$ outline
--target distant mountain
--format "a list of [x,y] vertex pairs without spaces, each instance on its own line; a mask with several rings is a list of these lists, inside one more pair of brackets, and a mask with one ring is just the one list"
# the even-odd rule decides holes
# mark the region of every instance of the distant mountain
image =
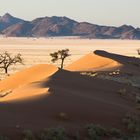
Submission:
[[1,31],[8,27],[17,23],[22,23],[25,21],[23,20],[12,16],[8,13],[4,14],[6,15],[0,16],[0,31]]
[[0,32],[6,36],[25,37],[41,37],[60,36],[79,36],[82,38],[86,38],[105,39],[140,39],[140,28],[135,28],[131,26],[127,25],[123,25],[119,27],[107,26],[102,26],[85,22],[78,22],[73,20],[66,17],[59,17],[55,16],[51,17],[43,17],[35,19],[32,21],[27,21],[14,17],[7,13],[4,16],[0,17]]
[[66,17],[58,17],[54,16],[52,17],[48,17],[36,19],[31,22],[32,23],[34,27],[32,29],[32,31],[31,31],[34,36],[69,36],[73,35],[73,30],[74,26],[78,23],[77,22]]
[[27,22],[20,23],[22,22],[18,23],[17,23],[8,27],[2,31],[2,34],[6,36],[19,37],[27,37],[32,36],[31,29],[32,31],[33,25],[31,23],[26,21]]

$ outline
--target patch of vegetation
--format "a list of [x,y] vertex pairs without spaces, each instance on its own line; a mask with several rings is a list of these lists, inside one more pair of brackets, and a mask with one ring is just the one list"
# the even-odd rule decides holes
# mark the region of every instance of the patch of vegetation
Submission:
[[140,95],[138,94],[136,94],[136,103],[140,104]]
[[125,125],[127,130],[128,130],[130,134],[130,138],[137,138],[135,139],[140,138],[140,118],[137,116],[127,115],[123,120],[124,125]]
[[139,103],[136,107],[136,109],[140,111],[140,105]]
[[[80,131],[83,133],[79,133],[79,130],[77,130],[75,134],[71,136],[70,134],[66,132],[64,128],[48,128],[34,135],[31,130],[24,130],[22,134],[23,134],[23,140],[82,140],[80,139],[89,140],[101,140],[105,138],[109,140],[140,140],[140,121],[139,117],[128,114],[123,120],[123,123],[126,128],[126,132],[128,133],[123,132],[119,129],[115,128],[110,128],[110,129],[102,127],[104,126],[93,124],[89,124],[84,127],[84,130]],[[10,140],[6,137],[0,136],[0,140]]]
[[126,96],[126,89],[124,87],[123,89],[119,89],[117,93],[120,95],[124,96],[125,94]]
[[122,135],[120,130],[116,128],[113,128],[109,130],[109,135],[116,138],[120,138]]
[[80,135],[79,131],[77,131],[75,136],[75,140],[80,140]]
[[9,138],[4,136],[0,135],[0,140],[11,140]]
[[103,137],[106,133],[105,129],[101,126],[99,125],[92,124],[88,124],[86,127],[87,135],[88,139],[91,140],[99,140],[102,135]]
[[66,132],[64,128],[48,128],[50,129],[46,129],[42,132],[41,133],[39,137],[39,140],[67,140],[67,137]]
[[91,77],[95,77],[98,76],[98,73],[96,72],[82,72],[79,74],[84,75]]
[[24,130],[22,134],[23,134],[23,140],[35,140],[35,137],[31,130]]

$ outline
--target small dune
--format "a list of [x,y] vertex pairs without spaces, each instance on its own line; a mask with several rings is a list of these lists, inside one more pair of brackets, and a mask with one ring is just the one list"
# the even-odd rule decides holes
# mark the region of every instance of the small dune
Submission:
[[98,70],[102,71],[100,70],[111,69],[117,67],[119,67],[121,64],[116,61],[112,59],[107,58],[93,54],[87,54],[87,55],[83,57],[71,64],[65,68],[66,70],[75,71],[94,71]]

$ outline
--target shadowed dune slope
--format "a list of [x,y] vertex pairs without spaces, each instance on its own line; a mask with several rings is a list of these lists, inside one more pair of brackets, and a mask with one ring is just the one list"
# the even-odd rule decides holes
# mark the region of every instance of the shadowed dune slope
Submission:
[[[110,81],[103,80],[80,75],[80,74],[63,70],[58,70],[56,73],[49,77],[49,80],[44,80],[38,83],[39,88],[45,88],[49,87],[50,94],[42,96],[39,98],[29,101],[3,103],[0,103],[0,117],[1,115],[0,124],[0,130],[1,132],[5,126],[7,131],[14,131],[16,125],[18,125],[22,128],[25,129],[29,128],[35,130],[42,128],[55,126],[55,127],[59,126],[63,126],[70,129],[79,128],[80,126],[84,126],[88,123],[92,122],[101,124],[109,126],[120,126],[122,120],[128,112],[134,112],[134,103],[123,98],[117,94],[117,91],[125,87],[129,94],[132,90],[131,87],[121,84]],[[67,120],[64,120],[59,117],[60,112],[64,112],[68,118]]]
[[65,68],[66,70],[75,71],[91,71],[100,70],[111,69],[117,67],[121,66],[120,65],[118,62],[112,59],[107,58],[93,54],[88,54],[71,64]]

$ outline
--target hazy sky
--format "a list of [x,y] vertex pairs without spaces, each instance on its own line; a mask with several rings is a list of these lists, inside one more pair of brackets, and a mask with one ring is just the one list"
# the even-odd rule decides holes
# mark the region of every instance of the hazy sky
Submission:
[[66,16],[74,19],[80,21],[86,21],[102,25],[112,25],[119,26],[123,24],[127,24],[130,25],[130,24],[136,27],[140,27],[140,0],[0,0],[0,15],[2,15],[7,12],[15,16],[26,19],[27,20],[31,20],[37,17],[48,16],[55,16],[53,15],[60,16]]

